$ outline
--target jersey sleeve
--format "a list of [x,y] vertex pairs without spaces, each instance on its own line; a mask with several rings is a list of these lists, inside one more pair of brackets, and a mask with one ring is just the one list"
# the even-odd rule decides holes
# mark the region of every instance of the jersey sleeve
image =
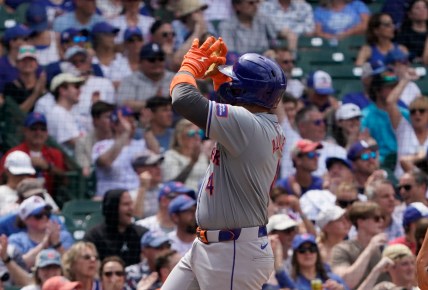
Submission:
[[256,121],[253,114],[241,107],[218,103],[210,101],[207,121],[206,132],[207,137],[211,138],[217,141],[229,151],[232,155],[237,156],[248,146],[251,141],[256,125]]

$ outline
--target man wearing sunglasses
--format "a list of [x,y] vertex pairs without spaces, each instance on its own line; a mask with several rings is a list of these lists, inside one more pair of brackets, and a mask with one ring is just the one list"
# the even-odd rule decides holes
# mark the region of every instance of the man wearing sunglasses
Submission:
[[398,191],[406,204],[407,205],[414,202],[420,202],[428,206],[428,202],[426,197],[426,193],[428,188],[428,176],[424,172],[418,171],[412,171],[414,172],[405,173],[400,177],[398,187]]
[[155,43],[148,43],[141,48],[140,53],[140,57],[139,70],[124,78],[123,78],[118,90],[119,102],[128,106],[135,112],[139,112],[144,106],[146,101],[153,96],[158,96],[165,97],[169,95],[168,89],[172,79],[173,73],[165,69],[165,53],[159,45]]
[[318,189],[322,189],[323,182],[322,178],[313,175],[312,173],[317,170],[319,153],[317,150],[323,147],[321,143],[315,142],[305,139],[300,139],[295,145],[292,150],[292,156],[293,164],[296,170],[295,174],[283,179],[278,180],[276,186],[283,188],[289,193],[300,197],[300,196],[310,190]]

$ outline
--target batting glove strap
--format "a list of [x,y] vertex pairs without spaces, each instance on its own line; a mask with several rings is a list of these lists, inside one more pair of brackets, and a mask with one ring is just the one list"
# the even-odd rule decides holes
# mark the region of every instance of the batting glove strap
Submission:
[[193,75],[186,71],[182,71],[177,73],[172,80],[171,84],[170,85],[170,96],[172,96],[172,92],[175,86],[181,83],[185,83],[190,84],[197,88],[196,80],[195,79]]

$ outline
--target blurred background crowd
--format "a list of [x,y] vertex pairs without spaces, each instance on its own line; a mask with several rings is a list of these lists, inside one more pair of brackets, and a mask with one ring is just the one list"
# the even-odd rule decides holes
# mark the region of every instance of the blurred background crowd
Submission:
[[[195,37],[203,41],[210,35],[223,38],[228,47],[227,64],[233,64],[243,53],[256,52],[276,60],[288,78],[287,89],[275,111],[286,137],[278,178],[270,193],[268,230],[275,257],[275,272],[263,289],[311,289],[311,283],[320,282],[325,289],[416,289],[415,259],[428,227],[428,87],[426,67],[428,63],[428,2],[424,0],[263,0],[0,0],[0,222],[0,289],[127,290],[159,289],[178,260],[190,249],[196,236],[195,214],[198,192],[210,189],[199,188],[212,155],[213,142],[205,132],[173,111],[169,90],[171,80]],[[199,90],[210,100],[215,95],[211,79],[198,81]]]

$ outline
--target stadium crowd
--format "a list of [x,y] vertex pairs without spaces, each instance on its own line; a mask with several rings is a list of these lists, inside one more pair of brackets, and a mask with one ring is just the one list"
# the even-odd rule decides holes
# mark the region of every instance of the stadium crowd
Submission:
[[[288,77],[287,89],[275,111],[286,137],[278,178],[270,193],[268,232],[275,258],[275,272],[262,289],[310,289],[315,280],[320,280],[324,289],[417,289],[416,260],[428,227],[428,99],[418,86],[419,72],[413,68],[428,65],[428,1],[422,0],[359,1],[355,0],[166,0],[0,0],[0,158],[0,289],[49,290],[137,290],[159,289],[176,263],[192,247],[197,227],[195,214],[198,192],[210,189],[200,187],[212,154],[213,143],[200,128],[173,112],[169,90],[170,83],[193,39],[205,40],[209,36],[222,37],[228,47],[227,64],[233,64],[242,53],[255,52],[274,59]],[[304,38],[334,47],[347,40],[365,36],[365,41],[355,51],[353,65],[360,70],[361,90],[338,96],[333,77],[319,65],[297,77],[298,64],[304,62],[304,49],[301,44]],[[98,207],[87,215],[88,225],[76,230],[77,222],[65,207],[81,197]],[[215,93],[211,80],[197,81],[205,97],[212,99]],[[71,171],[78,171],[79,182],[95,184],[93,190],[72,183]],[[79,196],[63,193],[74,185]]]

